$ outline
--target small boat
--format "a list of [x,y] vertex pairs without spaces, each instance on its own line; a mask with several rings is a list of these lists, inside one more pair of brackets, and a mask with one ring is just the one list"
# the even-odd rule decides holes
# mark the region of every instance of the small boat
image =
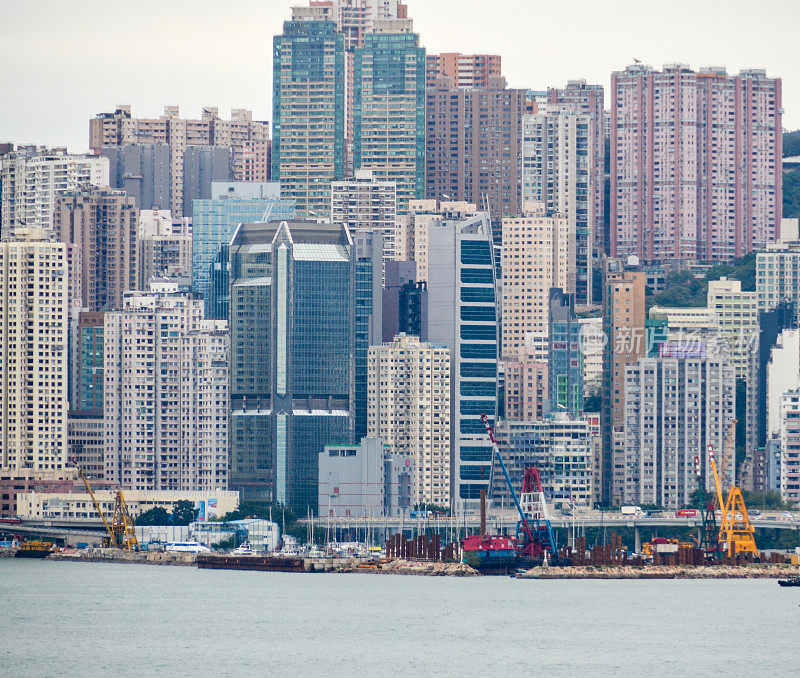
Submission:
[[800,587],[800,577],[784,580],[779,580],[778,583],[781,587]]
[[229,554],[232,556],[254,556],[258,555],[257,552],[250,547],[249,543],[244,543],[238,547]]
[[201,553],[210,553],[211,549],[195,541],[189,541],[185,542],[170,542],[166,544],[165,549],[166,552],[175,553],[192,553],[196,554]]
[[24,541],[15,554],[15,558],[30,558],[43,559],[53,551],[53,545],[51,542],[35,541]]

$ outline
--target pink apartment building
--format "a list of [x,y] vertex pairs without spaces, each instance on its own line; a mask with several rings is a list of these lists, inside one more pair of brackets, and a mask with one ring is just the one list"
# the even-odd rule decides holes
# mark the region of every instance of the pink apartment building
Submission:
[[779,234],[782,196],[781,157],[781,79],[767,77],[763,69],[748,69],[729,76],[723,68],[704,68],[697,72],[682,64],[667,64],[661,72],[637,63],[611,75],[611,158],[610,253],[615,257],[638,255],[642,263],[724,260],[744,255],[775,240]]

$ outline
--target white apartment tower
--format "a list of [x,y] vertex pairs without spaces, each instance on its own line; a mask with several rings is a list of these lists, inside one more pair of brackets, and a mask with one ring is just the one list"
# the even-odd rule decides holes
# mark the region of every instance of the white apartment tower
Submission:
[[734,482],[735,459],[723,459],[726,439],[733,433],[732,424],[735,418],[735,381],[733,368],[729,361],[704,357],[682,358],[642,358],[626,368],[624,445],[625,457],[623,500],[625,504],[655,504],[669,508],[680,508],[686,505],[697,486],[694,457],[699,456],[706,489],[713,492],[714,482],[707,445],[713,446],[724,486]]
[[451,439],[450,416],[451,401],[450,394],[451,364],[450,351],[447,347],[426,342],[400,334],[393,342],[370,347],[368,357],[368,437],[381,438],[392,456],[405,458],[411,462],[413,470],[412,503],[431,503],[443,506],[450,506]]
[[567,104],[559,105],[539,105],[537,113],[523,116],[522,163],[522,200],[543,203],[547,212],[565,215],[571,232],[575,233],[576,267],[575,281],[576,303],[585,304],[592,302],[592,258],[596,229],[603,226],[595,223],[594,201],[596,184],[602,181],[602,176],[596,176],[597,168],[593,155],[595,150],[592,144],[595,121],[592,115],[579,112],[574,106]]
[[203,320],[203,302],[177,293],[177,284],[161,283],[151,292],[130,292],[125,294],[123,310],[105,314],[104,331],[104,399],[105,479],[120,482],[123,488],[139,490],[210,490],[227,488],[228,340],[227,321]]
[[67,359],[68,308],[67,297],[67,264],[66,245],[55,240],[44,230],[17,228],[15,240],[0,242],[0,429],[0,471],[13,475],[48,475],[65,468],[67,459],[68,368]]
[[89,183],[100,186],[109,186],[109,163],[107,158],[67,154],[65,149],[49,149],[32,147],[20,147],[15,151],[0,157],[0,224],[3,237],[11,238],[17,228],[36,228],[52,230],[56,196],[61,192],[75,190],[82,184]]
[[782,500],[796,507],[800,506],[800,390],[795,389],[782,393],[780,407],[780,485],[780,492]]
[[566,216],[548,212],[544,204],[536,202],[527,202],[522,216],[503,218],[502,233],[502,265],[503,283],[501,356],[515,358],[521,349],[532,350],[536,361],[547,361],[549,328],[549,293],[551,288],[559,288],[566,293],[575,293],[575,232]]
[[371,170],[356,170],[354,178],[332,183],[331,190],[331,214],[333,223],[345,223],[352,232],[360,229],[378,233],[383,236],[383,261],[396,260],[395,241],[395,224],[397,212],[396,186],[394,182],[377,180]]

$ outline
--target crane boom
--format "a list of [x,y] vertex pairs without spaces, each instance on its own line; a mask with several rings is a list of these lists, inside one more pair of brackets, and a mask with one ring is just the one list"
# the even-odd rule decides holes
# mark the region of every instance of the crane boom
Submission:
[[533,536],[522,508],[499,450],[499,445],[496,439],[493,427],[489,424],[487,414],[481,414],[481,419],[485,427],[492,443],[494,452],[499,462],[509,488],[512,497],[522,522],[525,531],[528,538],[533,542]]
[[91,489],[84,471],[82,467],[78,466],[78,472],[93,502],[95,509],[99,515],[108,533],[111,545],[114,546],[116,541],[114,534],[109,525],[92,489]]
[[718,503],[721,511],[725,505],[722,494],[721,487],[712,444],[708,444],[707,448],[714,476],[717,496]]

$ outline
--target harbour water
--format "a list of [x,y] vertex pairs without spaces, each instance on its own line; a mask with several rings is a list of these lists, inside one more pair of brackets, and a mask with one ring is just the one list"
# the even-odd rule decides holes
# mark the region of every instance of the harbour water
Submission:
[[504,577],[438,578],[359,574],[292,574],[203,570],[187,567],[78,563],[1,559],[0,572],[0,676],[87,676],[434,675],[665,676],[748,675],[797,676],[800,671],[800,595],[797,590],[780,588],[774,580],[534,581]]

